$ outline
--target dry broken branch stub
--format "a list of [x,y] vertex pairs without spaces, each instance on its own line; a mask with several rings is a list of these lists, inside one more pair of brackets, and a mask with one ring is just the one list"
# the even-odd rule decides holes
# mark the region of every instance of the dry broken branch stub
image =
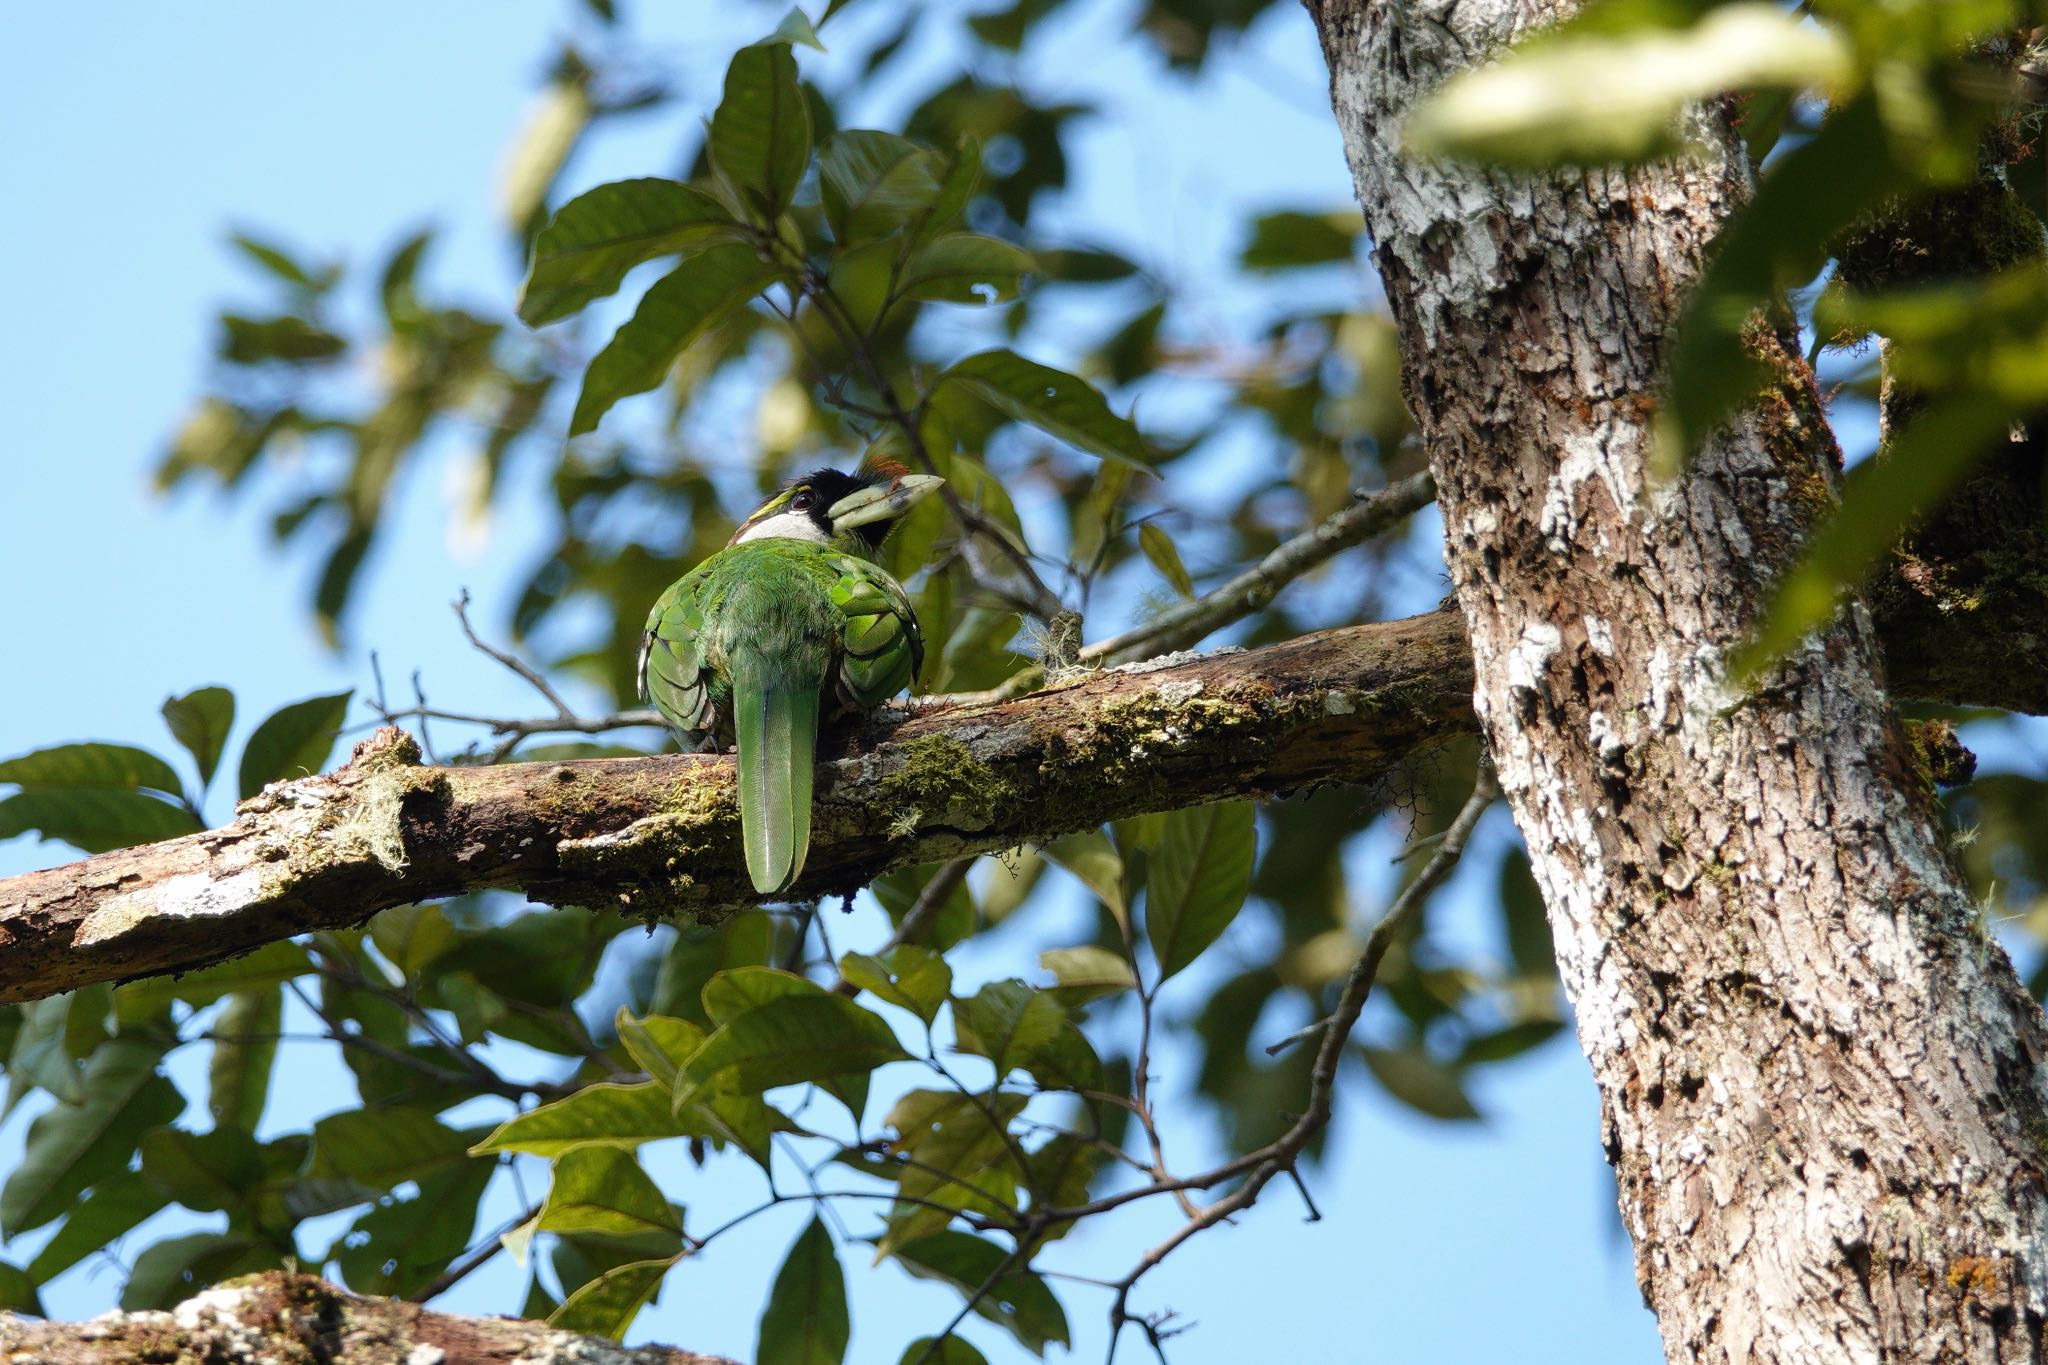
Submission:
[[[539,902],[715,920],[753,899],[741,861],[730,756],[677,756],[465,767],[423,767],[411,739],[390,728],[365,741],[341,770],[266,788],[226,827],[0,881],[0,1000],[34,999],[95,982],[194,969],[295,933],[359,924],[381,909],[484,887],[517,887]],[[897,724],[826,737],[818,773],[812,850],[797,898],[851,891],[889,869],[1017,846],[1138,814],[1333,783],[1368,783],[1425,747],[1470,730],[1470,665],[1455,617],[1440,614],[1323,632],[1270,647],[1101,672],[1020,699],[925,711]]]

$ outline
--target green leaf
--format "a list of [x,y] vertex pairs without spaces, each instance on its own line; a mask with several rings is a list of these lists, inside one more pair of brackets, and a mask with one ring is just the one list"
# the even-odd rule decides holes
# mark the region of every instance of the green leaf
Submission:
[[612,1147],[585,1146],[566,1151],[554,1161],[552,1183],[537,1226],[539,1231],[626,1236],[654,1232],[680,1235],[681,1226],[675,1211],[630,1152]]
[[242,800],[256,795],[270,782],[323,771],[353,694],[351,690],[285,705],[261,722],[244,747],[239,770],[239,795]]
[[173,736],[194,758],[201,781],[201,790],[210,785],[234,719],[235,705],[232,692],[225,687],[209,686],[166,700],[160,710]]
[[364,1293],[401,1297],[415,1297],[468,1248],[476,1224],[478,1207],[495,1170],[491,1163],[473,1161],[426,1178],[413,1198],[380,1203],[358,1218],[333,1254],[351,1288]]
[[147,750],[124,744],[85,742],[50,747],[0,762],[0,783],[13,783],[29,791],[52,789],[126,791],[150,789],[177,796],[183,788],[174,770],[165,760]]
[[369,937],[383,957],[407,979],[418,978],[427,966],[456,944],[459,934],[438,905],[411,905],[392,908],[378,914],[369,925]]
[[302,945],[281,939],[222,963],[177,977],[158,976],[123,985],[117,992],[132,1008],[145,1010],[158,1003],[176,1000],[198,1007],[210,1004],[232,994],[265,990],[314,970],[311,956]]
[[278,1263],[278,1252],[257,1238],[236,1233],[204,1232],[166,1239],[147,1248],[136,1259],[120,1295],[120,1306],[125,1310],[168,1309],[210,1285],[230,1277],[273,1267]]
[[899,1359],[899,1365],[986,1365],[986,1359],[972,1344],[956,1336],[949,1335],[938,1339],[927,1336],[913,1340]]
[[850,1335],[845,1280],[831,1237],[822,1220],[815,1215],[790,1250],[775,1281],[761,1319],[755,1356],[756,1365],[836,1365],[843,1360]]
[[1124,863],[1106,834],[1098,829],[1069,835],[1043,846],[1041,850],[1043,857],[1073,874],[1121,921],[1128,914],[1123,889]]
[[[695,1096],[694,1091],[713,1085],[742,1094],[756,1094],[777,1086],[809,1082],[826,1082],[849,1076],[864,1076],[880,1065],[908,1057],[884,1020],[845,997],[822,993],[815,996],[793,995],[760,1005],[722,1024],[684,1064],[676,1093],[680,1102]],[[858,1121],[857,1105],[847,1104]]]
[[85,1101],[85,1092],[76,1061],[65,1043],[73,996],[71,992],[27,1004],[21,1028],[14,1040],[7,1065],[9,1088],[4,1112],[11,1113],[15,1105],[32,1090],[40,1087],[64,1104],[77,1105]]
[[142,792],[98,789],[40,789],[21,792],[0,800],[0,841],[34,831],[46,840],[63,840],[88,853],[98,853],[195,833],[204,827],[190,811]]
[[1163,982],[1187,966],[1221,934],[1242,906],[1249,889],[1256,842],[1253,812],[1248,803],[1220,803],[1170,813],[1158,849],[1150,859],[1145,925]]
[[1050,994],[1014,980],[987,983],[972,998],[954,1001],[954,1021],[961,1049],[991,1059],[1000,1080],[1014,1069],[1027,1069],[1046,1087],[1092,1089],[1101,1081],[1101,1065],[1093,1049],[1072,1022],[1059,1002]]
[[98,1182],[83,1198],[69,1209],[53,1236],[29,1264],[29,1272],[40,1282],[46,1282],[88,1256],[113,1248],[120,1237],[166,1206],[169,1197],[139,1171],[123,1171]]
[[1146,522],[1139,529],[1140,546],[1146,558],[1182,598],[1192,598],[1194,585],[1171,538],[1155,522]]
[[[973,933],[977,923],[977,911],[971,890],[962,878],[914,937],[923,946],[941,952]],[[887,915],[892,926],[899,926],[941,864],[935,864],[889,873],[875,879],[870,888]]]
[[940,236],[913,252],[902,268],[897,285],[897,293],[906,298],[986,305],[1017,297],[1022,276],[1036,269],[1032,256],[1023,249],[1001,239],[970,233],[952,233]]
[[898,135],[855,128],[838,132],[827,140],[819,155],[820,195],[835,236],[842,244],[850,245],[886,235],[922,216],[940,200],[945,186],[945,161],[936,153]]
[[905,1093],[893,1106],[884,1122],[899,1134],[889,1146],[893,1155],[912,1159],[898,1173],[897,1185],[905,1201],[893,1209],[877,1249],[878,1258],[947,1226],[953,1210],[1012,1216],[1017,1186],[1022,1175],[1007,1127],[1025,1108],[1027,1096],[1001,1092],[984,1097],[949,1091],[919,1089]]
[[680,1063],[701,1046],[706,1032],[687,1020],[654,1014],[635,1019],[623,1005],[615,1016],[615,1027],[621,1041],[637,1064],[665,1088],[672,1090],[676,1082]]
[[714,198],[688,185],[663,178],[621,180],[599,186],[565,203],[536,238],[530,268],[517,308],[522,320],[535,327],[575,314],[594,300],[614,293],[631,269],[657,258],[685,254],[729,239],[741,230]]
[[702,1001],[706,1016],[713,1025],[722,1025],[759,1006],[791,996],[817,997],[828,994],[823,987],[796,973],[760,965],[748,965],[717,972],[702,989]]
[[759,293],[780,274],[776,267],[762,261],[750,245],[721,245],[695,254],[654,284],[642,298],[632,318],[622,326],[589,365],[570,425],[571,437],[593,431],[604,414],[621,398],[659,386],[678,356],[695,339]]
[[37,1117],[28,1130],[23,1158],[0,1189],[0,1233],[9,1237],[44,1224],[67,1212],[83,1189],[126,1168],[143,1132],[172,1120],[185,1108],[176,1087],[155,1072],[162,1049],[139,1041],[116,1040],[96,1049],[86,1066],[83,1078],[85,1097],[81,1105],[58,1104]]
[[142,1173],[162,1191],[187,1208],[201,1213],[244,1209],[248,1191],[262,1180],[264,1171],[258,1145],[245,1130],[222,1127],[201,1135],[165,1126],[144,1134],[139,1145]]
[[693,1135],[694,1130],[674,1115],[668,1089],[656,1081],[631,1084],[604,1083],[587,1086],[574,1094],[509,1119],[470,1151],[478,1156],[501,1152],[520,1152],[553,1158],[581,1146],[596,1145],[630,1148],[667,1138]]
[[1533,1019],[1512,1024],[1497,1030],[1470,1038],[1461,1050],[1458,1061],[1460,1067],[1478,1063],[1498,1062],[1522,1055],[1555,1037],[1563,1028],[1562,1022],[1555,1019]]
[[[1025,1347],[1041,1357],[1047,1344],[1070,1345],[1069,1325],[1056,1297],[1040,1276],[1024,1267],[1006,1270],[973,1305],[975,1313],[1011,1333]],[[1009,1262],[1011,1255],[993,1243],[967,1233],[948,1230],[899,1249],[898,1260],[915,1276],[947,1282],[968,1296],[976,1293]]]
[[1002,348],[969,355],[946,371],[939,383],[953,382],[969,390],[1009,418],[1031,425],[1088,453],[1149,469],[1151,455],[1132,422],[1112,412],[1103,396],[1083,379],[1026,359]]
[[313,1150],[309,1166],[314,1175],[346,1177],[374,1190],[387,1190],[408,1180],[416,1180],[467,1159],[472,1137],[446,1125],[423,1109],[387,1107],[341,1111],[320,1120],[313,1126]]
[[1356,208],[1323,213],[1281,211],[1258,216],[1252,223],[1252,236],[1240,255],[1240,264],[1248,270],[1274,271],[1307,266],[1351,263],[1357,238],[1363,233],[1363,221]]
[[1121,954],[1096,945],[1084,945],[1078,947],[1046,950],[1039,955],[1040,966],[1053,973],[1063,1001],[1076,1004],[1133,988],[1137,985],[1131,966]]
[[952,978],[951,970],[939,953],[904,943],[879,956],[848,952],[840,959],[840,973],[849,982],[874,994],[878,998],[911,1011],[929,1026],[949,994]]
[[632,1262],[614,1267],[579,1287],[546,1319],[551,1328],[621,1339],[641,1309],[651,1300],[677,1257]]
[[743,194],[763,224],[772,224],[788,205],[809,161],[811,138],[809,108],[799,85],[795,60],[788,43],[772,41],[739,49],[728,68],[723,97],[711,121],[710,152],[717,169]]
[[1623,34],[1561,34],[1540,38],[1502,59],[1455,76],[1409,120],[1406,131],[1409,146],[1425,154],[1452,155],[1516,165],[1633,161],[1671,152],[1680,145],[1677,123],[1684,108],[1729,89],[1798,88],[1842,82],[1851,73],[1851,54],[1834,31],[1765,2],[1719,5],[1688,30],[1646,28]]
[[1359,1050],[1372,1073],[1393,1097],[1425,1115],[1449,1121],[1475,1120],[1481,1116],[1465,1092],[1458,1070],[1435,1060],[1418,1045],[1396,1050],[1361,1046]]
[[255,1130],[266,1105],[278,1046],[276,1037],[282,1022],[282,991],[273,989],[231,995],[209,1032],[215,1035],[208,1067],[210,1112],[216,1125]]

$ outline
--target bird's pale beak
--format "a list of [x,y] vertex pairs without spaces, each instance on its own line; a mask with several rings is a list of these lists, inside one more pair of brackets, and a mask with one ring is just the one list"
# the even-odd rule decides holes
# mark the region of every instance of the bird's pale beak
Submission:
[[833,503],[827,513],[835,533],[847,531],[856,527],[898,517],[944,483],[943,479],[933,475],[904,474],[887,483],[862,488]]

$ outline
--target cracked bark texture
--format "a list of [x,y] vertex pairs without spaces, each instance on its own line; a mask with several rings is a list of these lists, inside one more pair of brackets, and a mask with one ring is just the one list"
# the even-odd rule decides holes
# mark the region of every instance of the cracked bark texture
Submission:
[[603,1338],[549,1328],[542,1322],[436,1313],[401,1300],[358,1297],[317,1278],[276,1271],[240,1279],[197,1294],[169,1311],[113,1312],[82,1322],[34,1322],[0,1312],[0,1350],[12,1365],[122,1365],[126,1362],[191,1362],[195,1365],[734,1365],[725,1358],[657,1345],[628,1348]]
[[1332,100],[1404,352],[1405,385],[1440,487],[1449,564],[1473,647],[1476,710],[1542,888],[1583,1047],[1592,1065],[1640,1284],[1673,1361],[2038,1360],[2048,1311],[2048,1093],[2042,1070],[2043,1021],[1961,885],[1885,694],[1873,631],[1859,606],[1746,697],[1729,690],[1723,662],[1831,492],[1836,458],[1808,372],[1784,339],[1757,333],[1776,386],[1710,442],[1681,481],[1660,493],[1646,480],[1650,419],[1674,316],[1717,228],[1748,192],[1742,149],[1713,110],[1695,116],[1715,153],[1682,166],[1521,176],[1412,160],[1400,144],[1403,119],[1434,86],[1568,8],[1529,0],[1309,0],[1332,73]]

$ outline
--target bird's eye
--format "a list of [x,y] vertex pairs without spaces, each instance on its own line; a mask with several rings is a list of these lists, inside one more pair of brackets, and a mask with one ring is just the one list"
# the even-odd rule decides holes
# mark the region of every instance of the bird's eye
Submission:
[[813,506],[815,499],[813,494],[808,488],[796,492],[789,501],[792,509],[800,512],[807,511]]

